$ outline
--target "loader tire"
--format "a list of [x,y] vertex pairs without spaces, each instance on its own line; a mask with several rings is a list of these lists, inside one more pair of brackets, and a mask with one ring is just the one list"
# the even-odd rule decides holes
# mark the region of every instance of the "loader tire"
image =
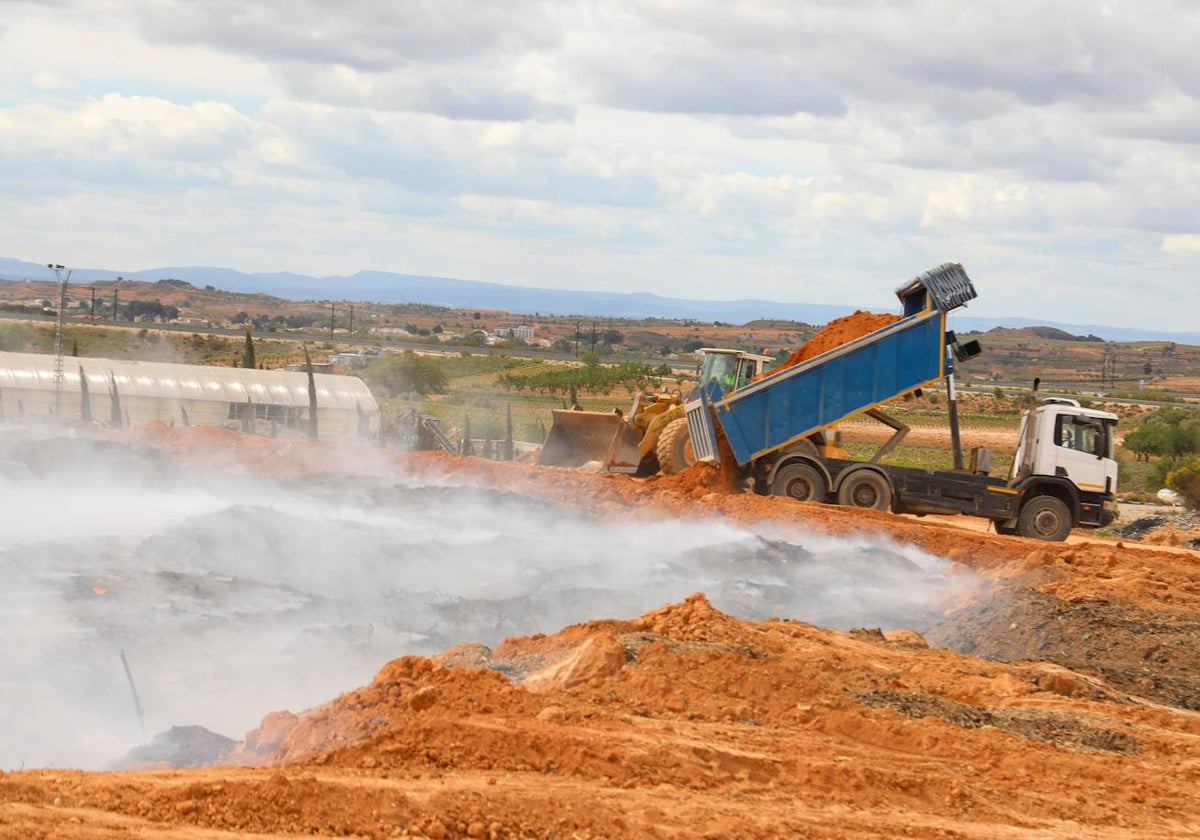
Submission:
[[696,462],[686,418],[680,417],[670,422],[663,430],[658,440],[656,451],[661,472],[668,475],[677,474]]

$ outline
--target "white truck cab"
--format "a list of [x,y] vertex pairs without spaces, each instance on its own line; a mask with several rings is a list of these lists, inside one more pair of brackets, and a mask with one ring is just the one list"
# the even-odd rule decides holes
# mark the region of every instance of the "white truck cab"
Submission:
[[1082,520],[1095,525],[1108,524],[1115,516],[1116,506],[1113,499],[1117,486],[1118,465],[1114,458],[1115,434],[1118,416],[1112,413],[1082,407],[1077,401],[1063,398],[1048,398],[1022,416],[1019,445],[1014,459],[1010,482],[1027,482],[1041,477],[1068,482],[1078,489]]

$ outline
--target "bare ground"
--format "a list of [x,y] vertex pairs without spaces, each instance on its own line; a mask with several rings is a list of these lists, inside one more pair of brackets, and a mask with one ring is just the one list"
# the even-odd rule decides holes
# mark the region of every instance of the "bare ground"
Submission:
[[434,659],[407,657],[385,664],[372,683],[306,713],[269,713],[226,759],[255,765],[92,773],[54,770],[0,774],[0,836],[18,838],[275,838],[309,835],[372,837],[757,837],[1156,838],[1200,835],[1196,790],[1200,775],[1200,554],[1077,533],[1066,544],[1044,544],[969,527],[970,520],[904,517],[738,494],[715,472],[701,466],[674,477],[643,480],[434,455],[404,455],[250,438],[212,431],[152,428],[136,436],[172,456],[240,470],[302,475],[405,469],[527,493],[604,517],[713,516],[743,522],[784,521],[834,533],[869,531],[946,556],[979,577],[926,634],[865,628],[843,633],[791,621],[744,622],[719,613],[700,594],[629,621],[598,620],[543,636],[507,640],[493,650],[464,644]]

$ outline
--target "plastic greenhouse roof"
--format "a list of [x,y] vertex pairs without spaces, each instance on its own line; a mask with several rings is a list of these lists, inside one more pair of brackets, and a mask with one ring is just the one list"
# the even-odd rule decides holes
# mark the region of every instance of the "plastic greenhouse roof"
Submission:
[[[63,391],[80,392],[80,367],[87,377],[89,390],[94,392],[108,389],[113,376],[121,395],[190,400],[206,400],[229,403],[250,401],[257,404],[305,407],[309,405],[307,374],[282,370],[266,370],[63,356]],[[43,354],[0,352],[0,389],[53,390],[54,356]],[[349,410],[378,411],[378,404],[365,383],[356,377],[316,373],[314,377],[319,407]]]

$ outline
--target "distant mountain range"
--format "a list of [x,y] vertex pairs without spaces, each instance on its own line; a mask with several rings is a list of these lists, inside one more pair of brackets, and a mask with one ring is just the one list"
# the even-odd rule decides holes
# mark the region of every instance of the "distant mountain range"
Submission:
[[[689,319],[740,324],[759,319],[788,320],[820,325],[862,306],[792,303],[752,299],[709,301],[662,297],[647,293],[591,292],[533,288],[429,276],[362,271],[350,276],[314,277],[285,272],[249,274],[226,268],[202,267],[164,267],[137,271],[114,271],[95,269],[72,269],[72,284],[125,279],[153,282],[167,278],[184,280],[198,287],[209,285],[226,291],[267,294],[290,300],[336,300],[390,303],[424,303],[459,308],[593,317]],[[995,327],[1018,328],[1047,325],[1077,335],[1094,335],[1109,341],[1169,341],[1200,346],[1200,332],[1173,333],[1104,325],[1076,325],[1026,318],[985,318],[957,315],[953,321],[958,332],[986,331]],[[55,279],[53,273],[44,265],[0,257],[0,281]]]

